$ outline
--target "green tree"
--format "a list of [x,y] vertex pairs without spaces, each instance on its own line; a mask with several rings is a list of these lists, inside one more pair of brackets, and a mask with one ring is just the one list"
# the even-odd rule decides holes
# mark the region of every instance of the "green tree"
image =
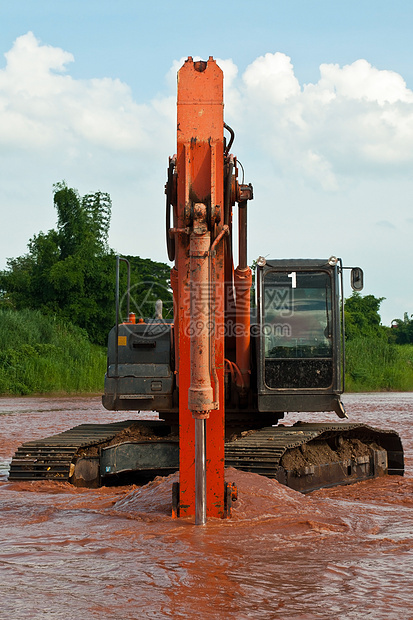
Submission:
[[353,292],[350,298],[346,299],[344,308],[345,312],[346,338],[349,340],[359,337],[378,338],[386,337],[387,329],[381,325],[381,318],[379,313],[380,305],[385,298],[377,298],[372,295],[363,296],[357,292]]
[[60,259],[63,260],[77,251],[83,242],[83,237],[86,227],[86,215],[82,206],[82,201],[76,189],[68,188],[64,181],[53,185],[54,195],[54,205],[57,211],[57,227],[60,250]]
[[101,192],[85,195],[82,199],[76,189],[68,188],[65,182],[61,182],[54,185],[54,203],[58,216],[57,224],[61,259],[80,253],[86,256],[104,254],[108,253],[108,237],[111,214],[111,200],[109,194]]
[[413,343],[413,314],[409,316],[405,311],[403,319],[395,319],[392,323],[392,328],[390,334],[390,340],[398,344],[409,344]]
[[[108,333],[115,321],[115,253],[107,246],[111,212],[111,200],[109,194],[101,192],[92,193],[81,197],[76,189],[69,188],[64,181],[53,185],[54,206],[57,212],[57,228],[34,235],[28,244],[28,253],[17,258],[9,259],[6,270],[0,273],[0,299],[3,306],[19,309],[28,308],[40,311],[44,314],[55,315],[86,330],[93,342],[105,345]],[[131,264],[131,281],[132,297],[139,312],[145,318],[154,315],[154,302],[159,298],[163,299],[171,319],[171,294],[169,286],[170,269],[167,265],[138,257],[128,257]],[[126,274],[122,272],[121,290],[126,292]]]

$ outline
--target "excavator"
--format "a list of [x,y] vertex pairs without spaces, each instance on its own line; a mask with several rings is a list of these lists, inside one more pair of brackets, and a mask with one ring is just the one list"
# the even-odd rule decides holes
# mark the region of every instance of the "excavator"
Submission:
[[[237,492],[235,485],[224,480],[226,466],[267,476],[304,493],[315,489],[354,482],[388,474],[404,475],[403,447],[398,433],[348,421],[341,395],[344,390],[344,336],[343,279],[346,268],[337,256],[321,259],[270,259],[260,256],[251,270],[247,261],[247,210],[253,195],[253,185],[244,183],[244,168],[231,151],[235,132],[224,122],[223,73],[213,57],[201,62],[189,56],[178,72],[177,107],[177,153],[169,159],[166,187],[166,242],[169,261],[174,262],[171,272],[174,318],[163,318],[162,302],[158,302],[151,317],[142,316],[138,307],[131,313],[130,268],[127,259],[116,257],[116,322],[108,337],[108,359],[102,403],[109,411],[158,412],[158,420],[131,419],[104,425],[81,425],[46,439],[24,443],[17,451],[11,463],[9,480],[66,480],[80,486],[107,485],[179,472],[179,480],[172,485],[172,516],[195,517],[196,525],[203,525],[209,517],[229,517]],[[329,413],[342,421],[285,424],[279,422],[290,412]],[[359,267],[349,268],[353,290],[363,289],[363,271]],[[121,264],[127,267],[126,316],[119,285]],[[234,231],[237,235],[237,265],[234,270]],[[232,214],[237,206],[237,232]]]

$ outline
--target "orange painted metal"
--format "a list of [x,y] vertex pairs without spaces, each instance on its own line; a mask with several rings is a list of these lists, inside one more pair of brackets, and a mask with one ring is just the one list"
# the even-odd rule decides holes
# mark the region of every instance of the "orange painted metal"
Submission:
[[235,382],[241,389],[246,390],[250,384],[250,343],[251,339],[250,332],[250,298],[252,282],[252,270],[248,267],[242,268],[239,266],[235,269],[234,276],[234,282],[236,294],[236,363],[240,373],[235,375]]
[[[176,172],[177,176],[177,200],[174,217],[176,224],[174,232],[178,286],[174,287],[177,348],[179,356],[180,488],[179,507],[181,516],[195,516],[195,421],[193,415],[206,418],[206,513],[208,517],[224,517],[224,256],[222,239],[211,252],[211,245],[223,229],[221,221],[224,195],[223,73],[211,56],[208,61],[194,62],[190,56],[178,73],[177,146]],[[198,344],[190,336],[198,319],[202,334]],[[191,346],[197,370],[191,373]],[[196,381],[202,393],[197,401]],[[205,338],[207,332],[213,336]],[[188,405],[188,397],[192,411]]]
[[239,372],[235,377],[235,382],[239,389],[240,396],[246,398],[250,383],[251,362],[250,307],[250,299],[252,283],[252,273],[247,261],[247,202],[253,198],[253,189],[251,185],[236,184],[236,199],[238,203],[238,244],[239,262],[234,274],[234,280],[236,304],[236,362]]

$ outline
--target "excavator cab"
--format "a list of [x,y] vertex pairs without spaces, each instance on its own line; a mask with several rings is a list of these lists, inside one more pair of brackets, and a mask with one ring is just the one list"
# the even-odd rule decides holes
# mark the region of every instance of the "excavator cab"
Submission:
[[334,411],[341,417],[345,417],[344,409],[339,397],[344,388],[343,324],[341,306],[342,298],[341,265],[339,260],[332,258],[327,260],[259,260],[257,266],[257,294],[258,342],[256,348],[257,361],[258,407],[259,412],[278,411]]

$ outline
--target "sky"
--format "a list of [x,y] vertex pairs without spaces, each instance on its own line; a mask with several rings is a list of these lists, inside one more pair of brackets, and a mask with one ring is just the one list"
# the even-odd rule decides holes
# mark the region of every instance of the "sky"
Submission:
[[110,193],[113,203],[109,245],[117,252],[166,262],[164,187],[169,156],[176,152],[176,72],[187,57],[215,58],[224,72],[225,120],[236,132],[232,151],[243,164],[246,182],[254,185],[254,199],[249,205],[249,263],[261,255],[270,258],[326,258],[339,255],[346,266],[361,266],[365,273],[365,293],[385,298],[380,308],[383,325],[413,312],[412,244],[413,234],[413,37],[413,3],[397,0],[289,0],[239,0],[235,3],[146,0],[0,0],[0,269],[5,268],[7,259],[25,254],[30,237],[56,227],[56,214],[53,204],[53,184],[63,180],[82,194],[99,191]]

